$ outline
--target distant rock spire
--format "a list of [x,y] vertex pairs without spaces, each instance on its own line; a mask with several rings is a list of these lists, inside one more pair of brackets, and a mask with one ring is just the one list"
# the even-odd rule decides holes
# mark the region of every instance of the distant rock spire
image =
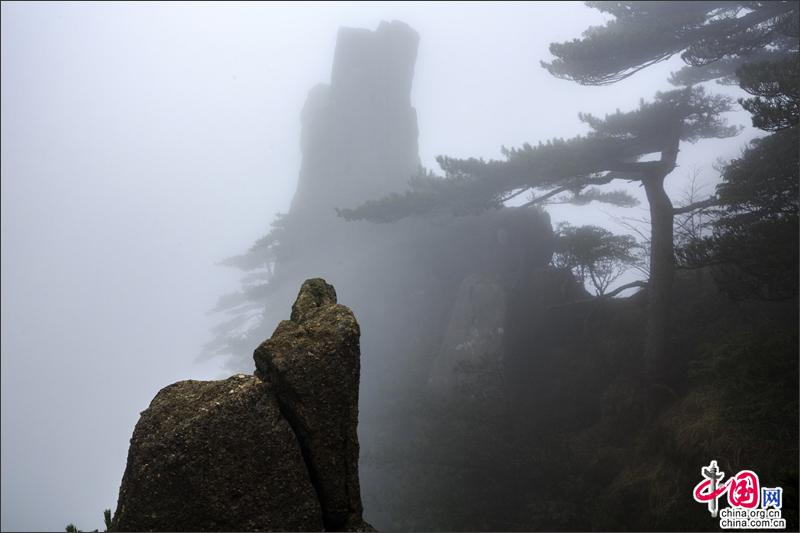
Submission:
[[330,85],[318,85],[310,91],[302,113],[302,162],[298,184],[293,200],[290,213],[308,221],[332,220],[335,216],[334,208],[355,206],[365,201],[407,189],[409,178],[419,167],[417,118],[410,96],[419,39],[419,35],[404,22],[382,22],[376,30],[341,28],[338,34]]

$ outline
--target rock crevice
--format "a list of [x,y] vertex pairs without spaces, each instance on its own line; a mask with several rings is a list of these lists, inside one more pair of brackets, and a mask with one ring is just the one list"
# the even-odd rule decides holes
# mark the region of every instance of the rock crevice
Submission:
[[358,384],[360,369],[359,326],[351,310],[337,302],[335,289],[320,278],[305,281],[292,310],[291,319],[280,323],[272,337],[255,349],[256,375],[269,383],[276,392],[281,409],[297,436],[322,508],[323,521],[327,530],[360,528],[362,509],[357,466],[359,449],[356,431],[358,411],[358,387],[351,387],[352,382]]

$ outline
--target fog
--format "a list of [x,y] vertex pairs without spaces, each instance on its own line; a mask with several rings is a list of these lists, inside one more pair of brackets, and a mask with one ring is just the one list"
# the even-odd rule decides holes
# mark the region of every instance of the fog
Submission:
[[[85,529],[102,528],[102,509],[115,507],[131,434],[140,413],[160,388],[182,379],[219,379],[235,369],[250,372],[245,359],[199,358],[220,316],[209,313],[221,295],[237,290],[242,272],[217,265],[220,260],[243,252],[267,232],[275,214],[288,211],[300,171],[300,113],[310,88],[329,81],[339,27],[375,29],[383,19],[404,21],[421,35],[410,100],[418,116],[420,162],[436,170],[435,156],[500,158],[502,147],[586,133],[578,111],[600,115],[630,109],[659,90],[670,90],[665,77],[683,64],[677,56],[610,87],[586,87],[550,76],[538,63],[549,58],[548,44],[576,38],[588,26],[604,23],[606,16],[579,3],[275,3],[6,3],[2,4],[2,530],[60,530],[70,521]],[[761,134],[749,126],[749,115],[738,109],[728,120],[746,127],[738,137],[681,145],[680,165],[667,182],[667,191],[677,199],[694,167],[710,193],[719,178],[711,163],[737,156],[747,141]],[[553,223],[598,224],[621,231],[605,212],[644,217],[647,204],[625,211],[593,205],[587,208],[559,206],[548,207]],[[737,87],[713,88],[737,96]],[[642,191],[631,184],[630,193],[644,199]]]

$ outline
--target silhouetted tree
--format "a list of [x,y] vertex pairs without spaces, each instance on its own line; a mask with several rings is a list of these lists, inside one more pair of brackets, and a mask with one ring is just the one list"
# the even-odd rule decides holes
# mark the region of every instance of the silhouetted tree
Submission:
[[739,99],[740,104],[752,114],[753,126],[768,131],[777,131],[797,125],[800,118],[800,62],[796,53],[779,61],[767,61],[743,65],[737,71],[737,75],[740,81],[740,87],[756,97],[747,99]]
[[714,223],[714,236],[697,245],[708,253],[702,258],[715,266],[715,277],[724,291],[736,298],[755,298],[773,300],[796,297],[798,292],[798,171],[800,163],[798,125],[752,142],[741,157],[731,162],[723,171],[723,181],[718,187],[721,217]]
[[[555,60],[541,63],[552,75],[587,85],[606,85],[620,81],[647,67],[680,53],[687,66],[672,75],[670,81],[677,85],[686,85],[714,79],[729,83],[737,79],[742,88],[757,97],[741,101],[743,106],[754,113],[754,125],[768,129],[783,128],[797,123],[791,116],[797,109],[798,1],[750,2],[692,2],[588,2],[586,4],[615,17],[604,25],[587,29],[581,39],[551,44],[550,50]],[[674,212],[662,187],[653,185],[659,179],[651,179],[649,188],[645,187],[651,207],[651,276],[646,358],[650,374],[663,358],[666,345],[671,280],[673,271],[671,223]],[[715,203],[713,198],[698,205],[681,208],[681,212]]]
[[798,32],[798,1],[737,2],[719,1],[675,1],[585,2],[590,6],[615,17],[604,25],[586,29],[583,38],[549,45],[555,60],[541,63],[552,75],[587,85],[606,85],[620,81],[643,69],[680,53],[687,67],[673,74],[671,81],[678,85],[689,85],[713,79],[731,78],[743,64],[784,58],[789,50],[795,49]]
[[[701,86],[657,94],[652,102],[642,101],[638,109],[625,113],[619,111],[602,119],[584,113],[578,116],[592,128],[591,134],[567,140],[553,140],[535,147],[526,144],[520,149],[505,150],[505,161],[494,160],[438,158],[446,179],[425,176],[412,183],[412,189],[403,195],[394,195],[351,209],[339,209],[340,215],[349,220],[360,219],[387,221],[418,214],[445,211],[457,214],[501,205],[504,200],[525,188],[539,192],[527,205],[542,203],[561,195],[578,200],[594,185],[603,185],[619,179],[642,183],[649,205],[651,225],[648,329],[646,347],[647,374],[655,379],[664,371],[672,281],[674,271],[673,226],[674,208],[664,189],[664,179],[675,168],[680,141],[695,142],[704,138],[720,138],[734,135],[738,129],[727,125],[721,114],[730,110],[731,102],[727,97],[706,94]],[[659,160],[640,161],[646,154],[659,153]]]
[[228,354],[248,353],[262,340],[254,333],[253,322],[260,323],[265,301],[275,288],[270,282],[275,274],[277,263],[287,259],[292,244],[288,228],[290,219],[288,215],[278,213],[272,223],[270,231],[255,242],[247,252],[222,260],[219,265],[237,268],[245,273],[242,277],[238,291],[221,296],[212,312],[225,313],[229,318],[213,327],[214,338],[204,346],[203,353],[206,357]]
[[800,63],[798,59],[798,1],[775,2],[590,2],[586,4],[616,17],[603,26],[587,29],[582,39],[552,44],[550,49],[556,59],[543,65],[556,76],[587,85],[603,85],[619,81],[646,67],[680,53],[687,66],[671,75],[670,81],[679,86],[712,80],[737,85],[754,97],[739,99],[739,103],[752,114],[753,126],[771,132],[782,132],[774,137],[757,140],[738,158],[722,169],[722,181],[714,197],[680,210],[683,216],[693,208],[718,206],[713,236],[681,244],[679,259],[688,266],[715,265],[715,276],[725,291],[736,297],[783,298],[797,293],[797,133],[789,131],[800,122]]
[[[106,508],[103,512],[104,519],[104,523],[106,528],[105,531],[111,531],[111,510]],[[83,530],[79,530],[73,523],[69,523],[65,528],[66,533],[79,533]],[[93,533],[99,532],[96,528]]]
[[557,229],[557,239],[552,262],[555,267],[570,269],[582,283],[590,282],[598,296],[604,295],[609,285],[621,276],[629,265],[638,260],[633,251],[637,244],[635,239],[628,235],[616,235],[601,227],[589,225],[575,227],[563,222]]

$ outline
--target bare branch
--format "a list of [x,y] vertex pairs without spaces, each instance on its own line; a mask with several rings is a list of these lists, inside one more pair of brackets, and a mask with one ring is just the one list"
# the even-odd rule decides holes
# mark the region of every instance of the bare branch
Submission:
[[645,281],[640,281],[635,281],[621,286],[601,296],[601,298],[610,298],[614,296],[627,289],[637,287],[645,287],[649,284]]
[[531,188],[529,187],[524,187],[519,190],[511,194],[500,200],[501,203],[504,203],[516,197],[529,190]]
[[539,197],[533,199],[526,203],[521,206],[526,207],[533,205],[538,204],[558,194],[571,190],[571,187],[565,186],[553,190]]
[[706,199],[681,207],[673,208],[673,215],[676,215],[688,213],[713,206],[718,204],[718,199],[715,197],[710,197]]
[[547,309],[551,309],[587,303],[599,303],[607,300],[627,289],[638,287],[646,287],[649,283],[639,280],[641,281],[636,281],[623,285],[608,293],[591,298],[577,300],[547,307]]

